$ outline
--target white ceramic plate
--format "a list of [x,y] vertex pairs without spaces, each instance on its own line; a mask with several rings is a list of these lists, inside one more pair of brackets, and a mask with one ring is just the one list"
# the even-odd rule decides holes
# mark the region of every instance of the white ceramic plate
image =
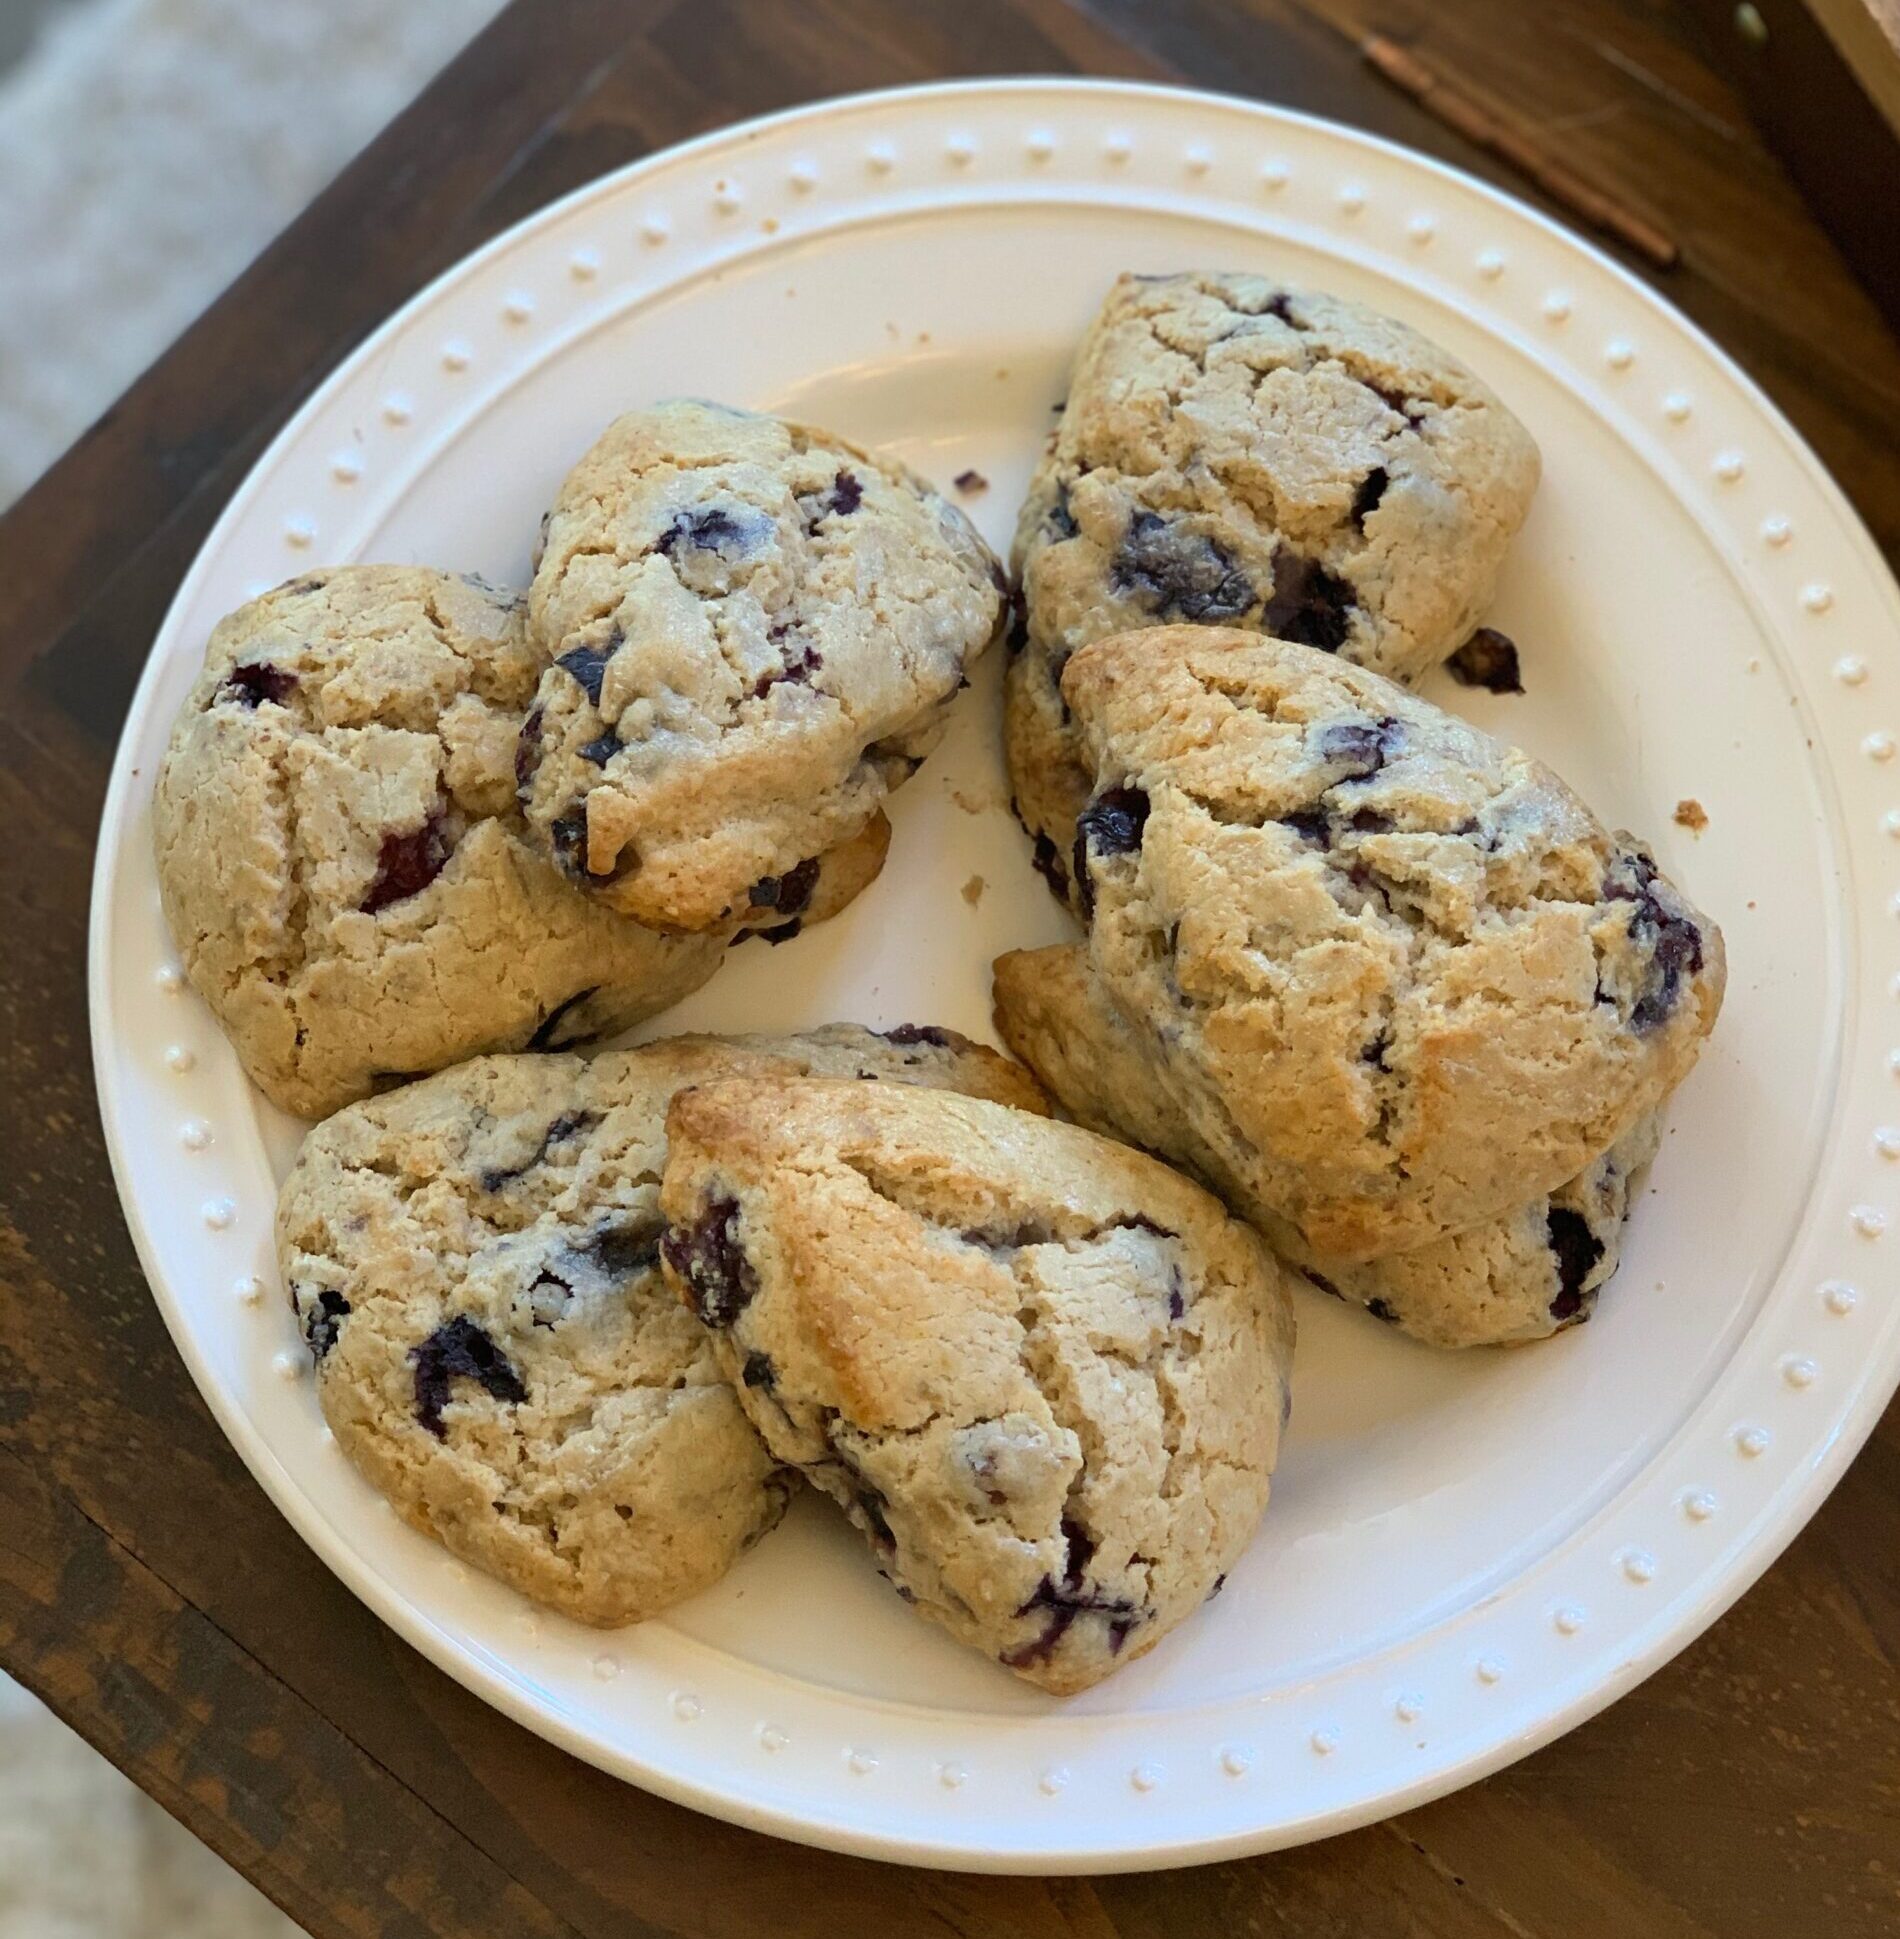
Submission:
[[[1710,1623],[1791,1539],[1867,1434],[1900,1372],[1900,1316],[1886,1231],[1900,1207],[1900,769],[1900,598],[1863,529],[1791,429],[1712,344],[1577,238],[1470,180],[1344,129],[1232,101],[1144,88],[1032,82],[940,88],[833,103],[714,136],[614,176],[522,225],[428,289],[325,382],[239,491],[177,595],[132,708],[104,820],[94,904],[92,1007],[102,1109],[127,1213],[158,1299],[190,1367],[246,1463],[328,1564],[411,1643],[524,1724],[639,1784],[747,1824],[858,1852],[971,1867],[1040,1870],[1152,1866],[1264,1849],[1367,1821],[1494,1769],[1605,1705]],[[1493,615],[1522,644],[1529,697],[1438,696],[1545,755],[1613,821],[1639,829],[1728,935],[1733,978],[1720,1031],[1679,1101],[1617,1278],[1592,1325],[1527,1351],[1438,1355],[1318,1299],[1302,1311],[1292,1429],[1264,1529],[1220,1597],[1151,1655],[1083,1699],[1047,1700],[915,1620],[867,1566],[855,1536],[813,1499],[713,1592],[643,1628],[605,1636],[539,1613],[398,1524],[326,1435],[270,1255],[272,1198],[298,1130],[262,1106],[179,973],[158,913],[146,807],[168,726],[218,614],[310,561],[403,559],[522,580],[536,520],[565,469],[616,411],[673,392],[792,412],[892,450],[941,481],[973,467],[990,481],[970,509],[1001,548],[1078,332],[1118,270],[1260,268],[1369,300],[1418,324],[1478,368],[1535,432],[1547,474]],[[895,801],[891,864],[849,916],[776,951],[750,944],[667,1027],[782,1028],[831,1019],[934,1020],[985,1033],[991,957],[1065,933],[1004,804],[994,663],[961,702],[948,745]],[[1699,838],[1671,822],[1682,797],[1707,808]]]

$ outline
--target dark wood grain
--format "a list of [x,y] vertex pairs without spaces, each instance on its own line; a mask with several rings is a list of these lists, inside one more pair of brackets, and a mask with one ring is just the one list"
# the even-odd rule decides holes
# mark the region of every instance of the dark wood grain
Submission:
[[157,1318],[118,1217],[93,1103],[82,986],[87,873],[113,738],[153,630],[202,533],[273,430],[352,344],[441,267],[552,196],[662,143],[821,94],[962,73],[1084,71],[1189,80],[1340,116],[1522,188],[1360,68],[1352,39],[1371,28],[1401,36],[1683,240],[1684,265],[1658,284],[1740,358],[1821,451],[1889,551],[1900,551],[1900,353],[1669,8],[1636,0],[1333,0],[1142,4],[1137,0],[521,0],[297,222],[0,525],[0,1151],[0,1640],[0,1661],[319,1935],[963,1935],[967,1939],[1160,1939],[1207,1933],[1754,1939],[1893,1932],[1900,1829],[1900,1416],[1892,1415],[1788,1556],[1713,1632],[1603,1717],[1485,1784],[1393,1822],[1302,1851],[1183,1874],[1065,1881],[993,1880],[911,1871],[816,1854],[716,1824],[617,1785],[491,1713],[388,1634],[316,1561],[253,1485],[198,1400]]

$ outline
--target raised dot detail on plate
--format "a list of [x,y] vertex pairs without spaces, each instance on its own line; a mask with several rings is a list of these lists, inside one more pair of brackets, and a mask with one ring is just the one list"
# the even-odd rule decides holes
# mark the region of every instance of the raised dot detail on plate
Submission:
[[757,1734],[761,1747],[768,1752],[775,1753],[783,1749],[789,1741],[787,1734],[782,1728],[766,1722],[759,1727]]
[[666,242],[671,232],[670,219],[661,211],[650,211],[641,219],[640,230],[643,241],[649,246],[656,247]]
[[190,1071],[196,1063],[195,1054],[184,1044],[175,1044],[168,1047],[164,1053],[164,1061],[168,1069],[175,1073],[182,1074]]
[[1711,1519],[1716,1512],[1719,1504],[1715,1495],[1707,1489],[1693,1489],[1684,1495],[1682,1502],[1683,1513],[1691,1520],[1700,1523]]
[[1323,1756],[1329,1755],[1339,1746],[1340,1734],[1336,1728],[1329,1726],[1323,1726],[1312,1731],[1309,1736],[1309,1746],[1315,1754]]
[[889,142],[877,141],[867,145],[865,152],[866,165],[874,173],[882,174],[890,172],[896,162],[896,151]]
[[952,1790],[960,1788],[967,1780],[967,1770],[962,1764],[954,1762],[944,1762],[939,1764],[937,1771],[938,1781],[943,1788]]
[[970,134],[959,131],[951,134],[945,141],[945,153],[947,160],[956,166],[964,166],[970,163],[977,153],[977,144]]
[[233,1283],[232,1292],[239,1302],[248,1305],[256,1305],[261,1301],[264,1289],[262,1279],[254,1274],[246,1274],[238,1277]]
[[874,1754],[861,1748],[854,1748],[847,1753],[846,1762],[849,1769],[856,1775],[868,1775],[877,1768],[878,1760]]
[[1070,1777],[1066,1767],[1057,1766],[1043,1771],[1038,1778],[1038,1788],[1045,1796],[1054,1796],[1064,1789]]
[[1872,1137],[1873,1147],[1879,1155],[1889,1160],[1900,1160],[1900,1127],[1884,1125],[1876,1128]]
[[1745,461],[1741,453],[1727,450],[1717,455],[1712,464],[1712,470],[1717,479],[1726,483],[1736,482],[1744,475]]
[[315,526],[307,517],[297,516],[286,521],[284,532],[285,543],[296,549],[307,549],[315,539]]
[[1678,424],[1686,421],[1692,414],[1692,401],[1686,394],[1675,392],[1665,396],[1662,402],[1662,410],[1665,417],[1670,421]]
[[715,184],[713,199],[715,209],[724,214],[734,214],[743,204],[743,191],[735,184],[723,181]]
[[1861,749],[1867,757],[1877,762],[1886,762],[1893,758],[1896,746],[1893,736],[1884,730],[1876,730],[1864,738]]
[[472,350],[466,343],[458,340],[444,345],[441,354],[441,362],[444,369],[451,372],[460,372],[466,370],[472,361]]
[[177,994],[183,991],[185,980],[182,969],[176,963],[167,963],[160,966],[155,975],[155,980],[160,990],[167,994]]
[[1622,1574],[1633,1584],[1642,1585],[1653,1581],[1657,1568],[1656,1558],[1649,1551],[1639,1548],[1625,1550],[1619,1559]]
[[197,1152],[205,1150],[212,1141],[212,1130],[209,1124],[201,1119],[188,1119],[181,1126],[179,1132],[180,1142],[187,1151]]
[[1423,1697],[1415,1693],[1401,1693],[1394,1702],[1394,1715],[1402,1723],[1413,1723],[1422,1713],[1424,1702]]
[[1865,1238],[1872,1239],[1878,1238],[1886,1229],[1887,1221],[1886,1215],[1880,1208],[1867,1204],[1862,1204],[1853,1208],[1850,1214],[1850,1221],[1855,1231]]
[[1476,1676],[1480,1682],[1489,1685],[1494,1685],[1500,1681],[1504,1674],[1504,1667],[1501,1661],[1494,1657],[1485,1656],[1478,1659],[1474,1666]]
[[301,1377],[307,1356],[300,1352],[292,1350],[282,1350],[272,1356],[272,1368],[279,1378],[288,1381],[295,1381]]
[[696,1694],[682,1691],[674,1693],[671,1699],[671,1706],[674,1716],[682,1722],[694,1722],[701,1716],[703,1707],[701,1700]]
[[517,1626],[521,1634],[532,1639],[539,1635],[541,1626],[539,1616],[533,1610],[525,1610],[517,1617]]
[[1124,131],[1112,131],[1104,139],[1102,146],[1103,154],[1109,162],[1117,164],[1126,162],[1132,153],[1133,145],[1131,137]]
[[1278,192],[1284,189],[1290,178],[1290,168],[1284,160],[1275,157],[1264,160],[1259,167],[1258,176],[1263,186],[1271,192]]
[[1634,348],[1626,341],[1618,339],[1610,341],[1605,350],[1605,362],[1613,369],[1621,371],[1630,367],[1635,357]]
[[1733,1438],[1738,1452],[1746,1458],[1754,1459],[1765,1453],[1771,1444],[1771,1436],[1767,1428],[1757,1425],[1743,1425],[1735,1430]]
[[1900,809],[1891,809],[1883,815],[1881,823],[1883,831],[1891,837],[1900,838]]
[[1191,143],[1183,150],[1183,163],[1189,173],[1198,176],[1207,173],[1212,167],[1214,160],[1213,150],[1203,143]]
[[348,484],[356,482],[362,477],[364,469],[363,461],[352,452],[340,452],[333,457],[331,464],[332,477],[339,483]]
[[1025,139],[1025,150],[1034,161],[1047,161],[1055,152],[1056,144],[1054,135],[1049,130],[1038,128],[1030,131]]
[[1139,1792],[1146,1793],[1153,1791],[1161,1782],[1162,1772],[1157,1764],[1144,1760],[1133,1767],[1129,1775],[1131,1786]]
[[1764,520],[1760,529],[1763,541],[1772,548],[1778,549],[1785,546],[1793,536],[1791,522],[1783,515],[1771,515]]
[[598,275],[601,264],[599,252],[591,247],[580,247],[573,251],[569,259],[569,273],[574,280],[583,282],[591,280]]
[[1868,670],[1864,660],[1855,655],[1846,655],[1837,660],[1833,669],[1835,678],[1842,684],[1853,687],[1863,684],[1867,680]]
[[1436,221],[1430,214],[1420,213],[1413,216],[1407,224],[1407,235],[1415,245],[1422,246],[1428,244],[1434,239],[1436,232]]
[[1552,1623],[1559,1633],[1567,1636],[1576,1634],[1583,1626],[1585,1619],[1583,1610],[1574,1605],[1562,1605],[1553,1612]]
[[1800,596],[1802,607],[1810,613],[1818,615],[1826,613],[1834,604],[1834,595],[1828,586],[1816,583],[1805,587]]
[[396,393],[385,398],[382,408],[382,414],[386,422],[394,426],[404,426],[412,421],[414,414],[414,403],[406,394]]
[[219,1197],[207,1201],[202,1208],[203,1223],[212,1230],[227,1230],[234,1224],[237,1216],[237,1206],[230,1197]]
[[808,192],[815,187],[820,179],[820,172],[816,164],[809,159],[801,158],[793,163],[788,171],[787,178],[793,189],[802,193]]
[[1804,1355],[1791,1355],[1784,1358],[1781,1364],[1782,1377],[1788,1386],[1798,1390],[1805,1389],[1812,1385],[1819,1373],[1818,1363],[1812,1358]]
[[326,1422],[319,1429],[318,1435],[319,1445],[326,1447],[334,1447],[336,1443],[336,1437],[334,1431]]
[[1829,1311],[1837,1317],[1844,1317],[1853,1311],[1858,1302],[1858,1290],[1846,1282],[1836,1280],[1825,1283],[1821,1289],[1823,1302]]
[[1479,253],[1475,260],[1475,265],[1480,276],[1487,280],[1495,280],[1502,275],[1506,266],[1506,258],[1501,250],[1487,249]]
[[603,1681],[611,1681],[619,1676],[622,1666],[619,1658],[612,1653],[602,1652],[593,1658],[591,1668],[596,1679]]
[[1221,1767],[1228,1776],[1237,1778],[1246,1774],[1253,1762],[1251,1752],[1240,1746],[1227,1746],[1221,1751],[1219,1759]]
[[1573,300],[1565,291],[1553,291],[1546,295],[1542,305],[1542,312],[1546,319],[1554,323],[1563,323],[1572,314]]
[[1337,203],[1342,213],[1349,217],[1358,215],[1365,209],[1367,197],[1364,189],[1356,184],[1345,184],[1338,190]]
[[512,323],[523,324],[533,316],[535,309],[534,298],[526,292],[517,290],[509,294],[503,304],[503,315]]

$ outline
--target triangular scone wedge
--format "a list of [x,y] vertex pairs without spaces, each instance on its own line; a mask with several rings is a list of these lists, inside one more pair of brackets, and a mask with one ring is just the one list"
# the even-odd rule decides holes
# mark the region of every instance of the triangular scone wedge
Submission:
[[668,1275],[714,1332],[720,1357],[767,1446],[841,1503],[902,1595],[958,1637],[1028,1680],[1060,1695],[1083,1689],[1149,1649],[1201,1604],[1248,1543],[1266,1503],[1285,1418],[1294,1330],[1287,1274],[1257,1236],[1199,1187],[1151,1159],[1084,1130],[972,1098],[832,1081],[731,1080],[680,1094],[670,1114],[663,1253]]

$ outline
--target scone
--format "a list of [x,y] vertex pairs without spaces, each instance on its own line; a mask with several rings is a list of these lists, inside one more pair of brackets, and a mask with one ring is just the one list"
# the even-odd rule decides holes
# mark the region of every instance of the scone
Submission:
[[154,830],[163,909],[190,981],[216,1014],[251,1079],[282,1109],[318,1117],[394,1078],[428,1072],[482,1050],[559,1047],[651,1016],[706,982],[721,961],[723,937],[664,938],[578,892],[528,839],[514,799],[517,726],[539,676],[518,597],[426,568],[356,565],[308,575],[238,609],[213,631],[203,670],[180,712],[155,792]]
[[1523,521],[1539,475],[1537,449],[1520,423],[1473,373],[1414,330],[1363,305],[1249,274],[1121,277],[1080,345],[1064,411],[1021,513],[1013,555],[1026,605],[1026,634],[1007,672],[1006,739],[1015,800],[1053,887],[1065,867],[1087,784],[1059,681],[1069,654],[1095,639],[1168,621],[1239,624],[1305,643],[1409,683],[1463,643],[1491,598],[1507,544]]
[[676,401],[620,417],[567,477],[551,510],[530,596],[531,629],[550,663],[520,743],[530,822],[563,869],[612,907],[660,927],[695,932],[728,923],[759,890],[855,838],[936,743],[967,666],[991,641],[1002,611],[1002,572],[963,514],[905,469],[819,431],[702,402]]
[[1616,1273],[1633,1178],[1654,1157],[1659,1119],[1651,1113],[1575,1178],[1500,1217],[1421,1247],[1357,1263],[1315,1254],[1287,1222],[1253,1199],[1249,1175],[1228,1162],[1230,1146],[1203,1138],[1189,1112],[1175,1104],[1165,1072],[1165,1053],[1125,1019],[1090,973],[1084,946],[1059,945],[1004,955],[995,965],[996,1020],[1005,1042],[1034,1070],[1063,1109],[1089,1127],[1136,1144],[1196,1175],[1261,1230],[1323,1291],[1361,1303],[1374,1317],[1432,1345],[1452,1348],[1540,1339],[1589,1319],[1600,1291]]
[[1254,1233],[1181,1175],[1092,1133],[980,1100],[885,1086],[739,1079],[682,1092],[670,1112],[662,1252],[669,1278],[715,1332],[720,1357],[767,1446],[839,1501],[902,1596],[964,1641],[1047,1691],[1074,1693],[1144,1653],[1199,1606],[1245,1547],[1266,1504],[1286,1411],[1293,1326],[1286,1274]]
[[788,1480],[751,1430],[716,1364],[706,1332],[664,1287],[657,1272],[665,1110],[680,1086],[741,1072],[873,1078],[970,1090],[1028,1111],[1043,1107],[1033,1080],[998,1054],[932,1028],[889,1033],[839,1026],[788,1038],[678,1038],[586,1061],[570,1056],[486,1057],[340,1112],[310,1134],[279,1196],[278,1251],[285,1283],[314,1359],[320,1403],[341,1447],[412,1525],[529,1596],[592,1624],[631,1623],[707,1586],[780,1515]]
[[1352,1261],[1415,1248],[1508,1212],[1575,1177],[1660,1103],[1693,1063],[1722,1001],[1724,961],[1720,932],[1667,882],[1634,838],[1611,835],[1548,769],[1385,680],[1313,649],[1236,631],[1182,627],[1112,638],[1078,652],[1064,675],[1095,788],[1079,819],[1075,861],[1092,969],[1110,1000],[1147,1040],[1175,1101],[1255,1201],[1294,1226],[1312,1252]]

